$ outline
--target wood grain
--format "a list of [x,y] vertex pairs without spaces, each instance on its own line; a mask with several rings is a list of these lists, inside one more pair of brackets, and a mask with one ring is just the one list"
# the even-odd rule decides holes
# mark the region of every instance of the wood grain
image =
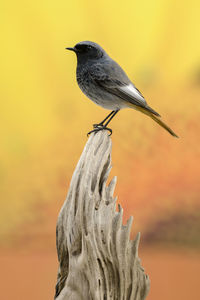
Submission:
[[116,198],[112,198],[116,182],[115,176],[107,187],[106,184],[111,167],[111,153],[112,143],[107,131],[101,131],[95,134],[92,134],[88,140],[72,177],[66,201],[64,203],[59,215],[57,225],[57,247],[59,266],[55,298],[57,300],[142,300],[146,298],[150,286],[149,279],[140,264],[140,260],[138,256],[138,248],[140,235],[138,234],[134,241],[130,240],[130,232],[132,224],[132,216],[127,222],[125,226],[122,224],[123,210],[120,205],[116,212]]

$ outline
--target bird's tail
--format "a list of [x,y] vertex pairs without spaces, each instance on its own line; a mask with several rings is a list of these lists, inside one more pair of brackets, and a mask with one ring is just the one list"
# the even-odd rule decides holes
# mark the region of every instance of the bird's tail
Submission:
[[159,119],[159,118],[152,114],[149,114],[150,117],[162,127],[166,130],[173,136],[177,138],[178,138],[178,137],[171,128],[167,126],[164,122]]
[[155,111],[151,109],[152,110],[148,109],[151,107],[147,107],[147,109],[143,107],[139,106],[135,107],[136,109],[147,115],[151,118],[162,127],[166,130],[173,136],[177,138],[178,138],[178,137],[170,127],[169,127],[162,121],[156,115],[160,115],[156,113],[157,114],[155,115],[155,112]]

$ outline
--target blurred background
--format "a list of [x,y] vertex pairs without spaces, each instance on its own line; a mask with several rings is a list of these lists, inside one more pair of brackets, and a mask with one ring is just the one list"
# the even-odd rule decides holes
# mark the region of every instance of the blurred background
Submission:
[[1,98],[0,121],[1,142],[0,153],[0,188],[1,192],[0,223],[0,267],[1,297],[6,300],[15,299],[53,299],[58,265],[55,244],[55,227],[58,214],[66,196],[72,174],[87,139],[86,133],[92,128],[93,123],[101,121],[109,112],[94,104],[84,96],[78,87],[75,78],[76,56],[64,49],[84,40],[90,40],[98,43],[121,65],[152,107],[160,113],[166,123],[179,135],[181,139],[175,139],[150,119],[134,110],[122,110],[112,122],[113,136],[113,150],[112,154],[113,166],[110,178],[117,174],[118,181],[115,193],[124,209],[124,223],[132,214],[134,218],[132,239],[139,230],[141,234],[140,255],[144,267],[151,280],[151,289],[147,300],[173,300],[200,299],[199,285],[200,265],[200,121],[200,70],[199,1],[176,1],[172,0],[148,1],[89,1],[53,1],[41,0],[32,1],[2,1],[0,13],[1,35]]

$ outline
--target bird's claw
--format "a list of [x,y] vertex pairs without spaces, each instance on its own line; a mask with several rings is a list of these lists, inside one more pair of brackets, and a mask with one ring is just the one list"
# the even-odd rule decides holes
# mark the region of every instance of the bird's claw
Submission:
[[93,124],[93,128],[103,127],[103,123],[98,123],[100,124]]
[[105,126],[103,126],[99,124],[95,124],[93,125],[94,129],[88,132],[87,135],[88,137],[93,131],[95,133],[102,130],[108,130],[110,132],[109,136],[113,135],[112,134],[112,129],[109,128]]

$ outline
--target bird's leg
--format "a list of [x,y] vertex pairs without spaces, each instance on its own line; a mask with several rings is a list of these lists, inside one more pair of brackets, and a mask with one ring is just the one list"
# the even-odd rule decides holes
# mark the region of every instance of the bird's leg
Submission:
[[114,114],[115,111],[113,110],[104,120],[97,124],[93,124],[93,127],[96,128],[102,126],[103,126],[104,122],[113,114]]
[[[110,132],[110,136],[112,133],[112,129],[108,128],[107,126],[109,123],[117,113],[120,110],[115,110],[117,111],[112,111],[101,123],[97,124],[96,125],[92,131],[88,132],[87,136],[88,135],[89,135],[93,132],[97,132],[103,130],[108,130]],[[108,120],[104,125],[103,123],[108,119]]]
[[104,125],[106,127],[117,113],[119,112],[119,109],[115,111],[114,112],[108,120]]

